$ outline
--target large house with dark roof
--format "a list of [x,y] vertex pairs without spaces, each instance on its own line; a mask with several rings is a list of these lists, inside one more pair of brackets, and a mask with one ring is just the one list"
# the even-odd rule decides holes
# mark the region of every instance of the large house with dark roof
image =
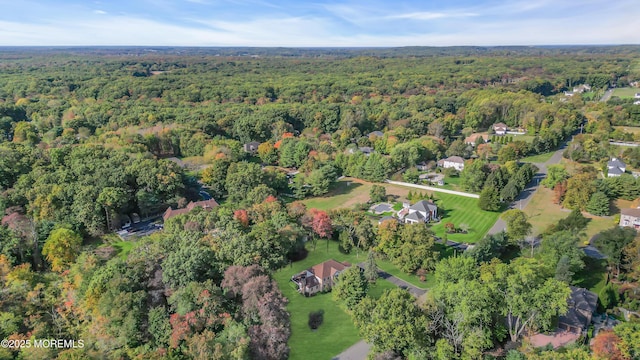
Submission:
[[586,289],[572,286],[571,287],[572,292],[568,300],[568,309],[566,313],[558,318],[558,329],[568,331],[577,334],[582,334],[589,327],[593,315],[597,308],[598,296],[594,293]]
[[316,265],[293,276],[290,280],[296,284],[300,293],[306,296],[310,296],[322,291],[327,291],[332,288],[338,276],[346,269],[350,267],[350,263],[342,263],[332,259]]
[[163,220],[166,221],[170,218],[179,215],[188,213],[197,207],[201,208],[205,210],[210,210],[214,208],[219,206],[215,199],[206,200],[195,202],[191,201],[185,208],[177,209],[168,208],[163,215]]
[[425,223],[436,219],[438,215],[437,214],[437,206],[433,203],[425,200],[421,200],[413,205],[404,208],[400,213],[404,213],[403,221],[408,224]]
[[640,229],[640,209],[636,208],[629,208],[625,209],[622,209],[620,219],[619,226],[624,227],[632,227],[636,229]]
[[615,158],[612,158],[607,164],[607,177],[616,177],[620,176],[625,173],[626,169],[626,164],[619,159]]

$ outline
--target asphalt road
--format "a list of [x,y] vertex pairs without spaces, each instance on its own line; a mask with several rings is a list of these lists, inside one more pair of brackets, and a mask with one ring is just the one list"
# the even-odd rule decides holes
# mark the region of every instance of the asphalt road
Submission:
[[[538,188],[540,181],[546,177],[547,173],[547,167],[550,165],[557,164],[561,161],[563,153],[566,147],[567,142],[566,142],[557,150],[556,150],[550,159],[544,163],[533,163],[539,169],[532,180],[513,202],[508,206],[513,209],[525,209]],[[487,234],[495,234],[500,232],[506,230],[506,223],[499,217],[495,224],[489,230]]]

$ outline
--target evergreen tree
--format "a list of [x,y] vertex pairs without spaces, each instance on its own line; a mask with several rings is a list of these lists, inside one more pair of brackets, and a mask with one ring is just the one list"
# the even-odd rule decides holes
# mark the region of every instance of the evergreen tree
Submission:
[[601,216],[605,216],[609,215],[609,198],[602,192],[595,192],[587,204],[586,210],[591,214]]
[[378,273],[377,266],[375,260],[375,255],[374,253],[371,249],[368,253],[366,263],[365,261],[364,274],[365,278],[370,282],[374,282],[376,281],[378,277]]
[[498,193],[493,187],[486,187],[480,192],[480,197],[478,202],[478,206],[483,210],[490,211],[498,211],[500,208],[500,201]]

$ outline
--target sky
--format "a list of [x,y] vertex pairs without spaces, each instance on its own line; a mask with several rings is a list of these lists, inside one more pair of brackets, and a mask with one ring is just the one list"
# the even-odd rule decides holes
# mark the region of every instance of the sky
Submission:
[[90,45],[165,46],[363,47],[430,46],[455,46],[603,44],[640,44],[640,0],[438,0],[399,0],[393,1],[371,0],[125,0],[0,0],[0,46],[81,46]]

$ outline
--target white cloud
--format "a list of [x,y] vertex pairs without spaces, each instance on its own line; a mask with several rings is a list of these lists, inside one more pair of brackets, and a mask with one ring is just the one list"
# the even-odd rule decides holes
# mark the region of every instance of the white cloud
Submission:
[[477,13],[467,12],[452,13],[440,12],[410,12],[412,13],[407,13],[391,15],[384,17],[386,19],[400,19],[423,20],[430,20],[448,18],[459,18],[479,16]]
[[107,13],[106,11],[100,10],[94,10],[93,13],[95,14],[102,15],[106,15]]

